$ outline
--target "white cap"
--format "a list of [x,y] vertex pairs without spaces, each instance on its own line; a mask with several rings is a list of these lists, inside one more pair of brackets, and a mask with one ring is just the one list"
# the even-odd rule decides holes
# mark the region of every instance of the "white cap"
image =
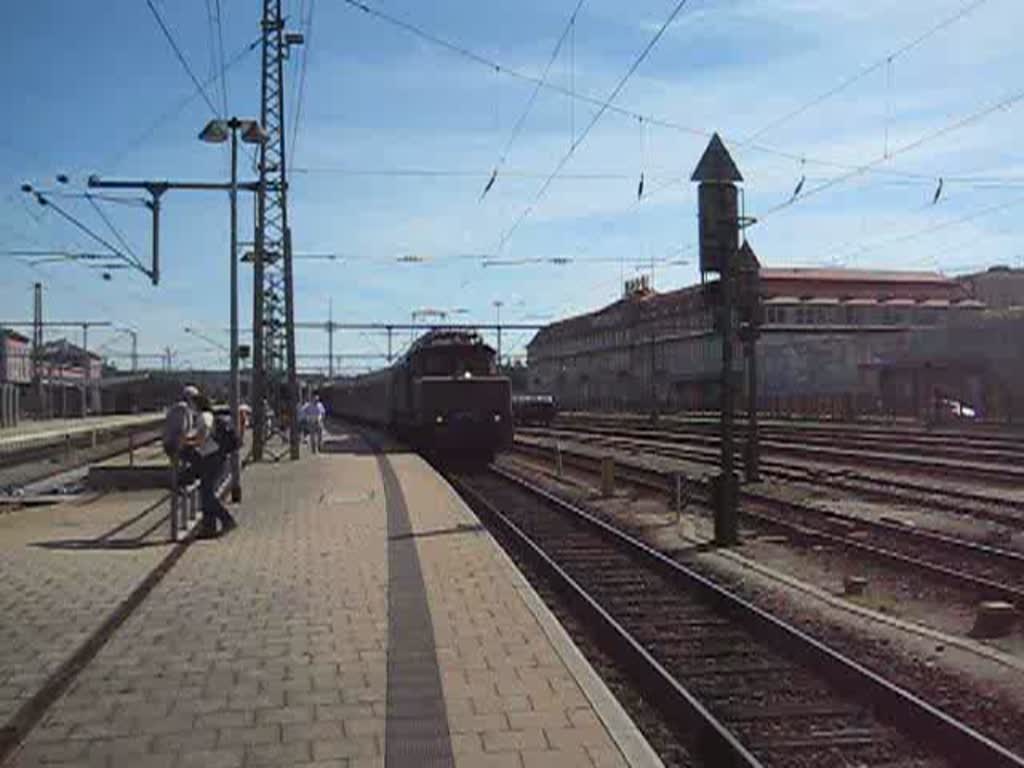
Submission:
[[182,397],[185,399],[190,399],[194,398],[200,394],[198,387],[192,384],[184,386],[182,393]]

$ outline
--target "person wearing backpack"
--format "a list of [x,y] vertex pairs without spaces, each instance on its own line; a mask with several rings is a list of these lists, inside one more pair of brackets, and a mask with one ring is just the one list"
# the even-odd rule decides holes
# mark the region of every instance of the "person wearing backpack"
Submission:
[[187,444],[187,437],[193,432],[197,414],[195,408],[194,399],[200,392],[194,385],[188,385],[183,388],[181,398],[167,409],[163,428],[162,443],[165,453],[170,461],[172,473],[172,487],[177,488],[183,484],[187,484],[198,475],[194,462],[197,457],[193,448]]
[[[218,419],[214,415],[211,402],[205,395],[198,394],[194,399],[197,412],[193,430],[186,440],[186,444],[193,447],[198,457],[202,518],[197,538],[213,538],[218,535],[217,522],[221,524],[221,533],[226,533],[237,526],[237,522],[220,500],[217,489],[223,474],[226,460],[231,451],[238,448],[237,434],[230,424],[218,426]],[[217,440],[219,434],[223,447]]]

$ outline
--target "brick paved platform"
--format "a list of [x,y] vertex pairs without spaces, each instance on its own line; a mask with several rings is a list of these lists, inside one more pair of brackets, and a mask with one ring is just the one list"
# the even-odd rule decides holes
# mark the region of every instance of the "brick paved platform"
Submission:
[[24,508],[0,514],[0,726],[7,722],[17,710],[104,620],[168,552],[165,491],[146,491],[103,495],[89,495],[52,506]]
[[225,538],[195,543],[51,708],[6,765],[118,766],[390,766],[567,766],[658,765],[653,754],[547,610],[468,509],[420,458],[406,453],[375,454],[358,435],[333,434],[326,453],[289,463],[259,465],[247,471],[240,528]]

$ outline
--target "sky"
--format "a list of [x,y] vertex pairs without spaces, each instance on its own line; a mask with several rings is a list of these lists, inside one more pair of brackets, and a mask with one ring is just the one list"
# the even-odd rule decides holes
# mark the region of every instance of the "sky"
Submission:
[[[341,0],[284,0],[290,28],[307,33],[286,64],[286,113],[290,184],[289,212],[296,255],[336,253],[336,260],[296,258],[296,319],[307,322],[409,322],[413,310],[438,309],[464,323],[542,323],[599,307],[620,297],[624,279],[650,273],[657,291],[698,281],[696,191],[689,177],[713,131],[720,133],[744,177],[745,234],[764,266],[830,266],[939,270],[951,274],[1024,261],[1024,150],[1018,145],[1024,96],[1018,30],[1024,27],[1024,6],[1014,0],[689,0],[627,78],[680,0],[365,0],[365,5],[407,25],[403,28]],[[129,349],[122,327],[136,329],[143,354],[174,350],[176,366],[224,366],[229,292],[228,197],[223,193],[169,191],[163,200],[160,286],[132,270],[101,271],[80,263],[33,264],[11,250],[103,250],[101,246],[19,189],[25,183],[66,196],[52,199],[108,242],[118,243],[104,216],[144,263],[150,256],[150,216],[140,205],[82,199],[89,174],[111,179],[227,180],[227,149],[198,142],[197,133],[216,113],[258,117],[259,97],[259,0],[152,0],[194,75],[206,83],[207,105],[144,0],[37,0],[8,8],[0,37],[5,115],[0,131],[0,320],[32,320],[32,283],[43,282],[46,320],[108,320],[115,325],[90,332],[90,345],[115,356]],[[338,332],[335,353],[383,354],[387,339],[374,332]],[[299,330],[300,367],[325,366],[326,333]],[[240,240],[252,240],[252,197],[240,196]],[[251,273],[242,264],[242,326],[251,326]],[[505,332],[503,353],[521,355],[531,332]],[[251,159],[241,156],[242,178],[251,178]],[[219,37],[229,66],[222,80]],[[610,109],[599,109],[622,83]]]

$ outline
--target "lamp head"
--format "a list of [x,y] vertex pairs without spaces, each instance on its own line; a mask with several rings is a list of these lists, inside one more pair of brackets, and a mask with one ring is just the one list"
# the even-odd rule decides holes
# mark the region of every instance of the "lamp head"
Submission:
[[260,123],[255,120],[243,120],[241,123],[241,137],[244,142],[250,144],[262,144],[266,142],[268,138],[266,132]]
[[217,144],[226,142],[230,136],[229,126],[225,120],[215,119],[207,123],[207,124],[199,134],[199,139],[205,142]]

